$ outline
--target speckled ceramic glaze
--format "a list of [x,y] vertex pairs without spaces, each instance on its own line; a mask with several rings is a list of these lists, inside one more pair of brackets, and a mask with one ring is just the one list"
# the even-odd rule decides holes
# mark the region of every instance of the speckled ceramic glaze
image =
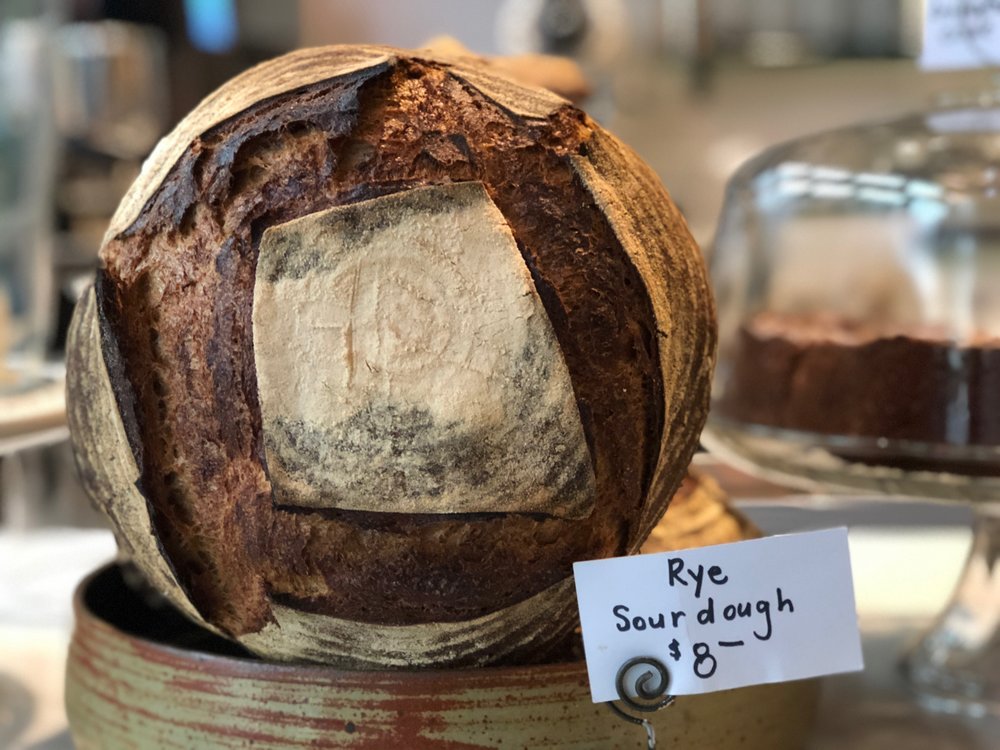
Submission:
[[[267,663],[238,653],[233,645],[195,627],[169,606],[148,603],[124,584],[121,568],[109,565],[85,580],[75,596],[76,625],[68,658],[66,703],[73,737],[79,750],[178,748],[445,748],[452,750],[487,748],[638,748],[644,745],[643,729],[618,719],[604,706],[591,703],[583,662],[520,667],[408,672],[347,672],[324,667]],[[812,722],[818,689],[815,681],[757,687],[679,699],[674,706],[653,716],[661,747],[691,750],[733,748],[778,750],[803,747]]]

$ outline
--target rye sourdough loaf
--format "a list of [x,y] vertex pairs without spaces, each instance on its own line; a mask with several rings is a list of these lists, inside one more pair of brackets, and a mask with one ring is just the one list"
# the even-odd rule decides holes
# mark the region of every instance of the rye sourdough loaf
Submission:
[[574,628],[571,562],[637,551],[684,475],[706,414],[715,343],[713,308],[700,254],[659,180],[630,150],[561,97],[509,81],[473,61],[369,46],[302,50],[249,70],[210,96],[158,145],[113,218],[101,251],[101,270],[74,317],[68,364],[71,428],[79,466],[91,496],[109,515],[122,547],[154,585],[191,616],[265,656],[373,666],[455,665],[538,658]]

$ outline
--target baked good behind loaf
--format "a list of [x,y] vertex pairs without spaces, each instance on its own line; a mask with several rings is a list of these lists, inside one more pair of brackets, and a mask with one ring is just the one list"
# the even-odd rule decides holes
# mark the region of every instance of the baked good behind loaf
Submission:
[[657,177],[625,146],[556,94],[514,83],[473,62],[376,47],[331,47],[298,51],[248,71],[212,94],[160,143],[120,206],[104,239],[97,283],[77,308],[68,356],[70,422],[78,463],[90,494],[112,520],[123,551],[186,613],[265,656],[375,666],[455,665],[540,658],[575,626],[571,562],[634,552],[653,527],[682,478],[706,416],[715,340],[713,309],[700,253]]

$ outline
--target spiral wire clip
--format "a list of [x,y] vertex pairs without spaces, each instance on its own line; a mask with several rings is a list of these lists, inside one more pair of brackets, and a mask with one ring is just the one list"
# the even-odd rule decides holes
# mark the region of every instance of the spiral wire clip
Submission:
[[[620,703],[631,710],[641,713],[652,713],[672,705],[675,701],[675,696],[667,693],[671,679],[669,669],[656,658],[645,656],[630,659],[621,666],[616,677],[616,690]],[[648,750],[656,750],[656,739],[654,726],[645,718],[631,715],[613,700],[606,704],[619,717],[629,722],[643,727],[646,733]],[[634,698],[626,688],[626,680],[630,671],[639,666],[650,667],[636,676],[632,691],[636,694]]]

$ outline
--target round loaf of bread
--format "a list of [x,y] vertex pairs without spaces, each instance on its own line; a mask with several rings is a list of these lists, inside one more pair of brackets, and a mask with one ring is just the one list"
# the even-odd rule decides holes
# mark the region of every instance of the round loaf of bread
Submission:
[[331,47],[299,51],[250,70],[212,94],[160,143],[118,209],[104,240],[97,282],[77,307],[68,356],[70,422],[77,461],[89,492],[110,518],[121,546],[153,584],[189,615],[267,657],[382,666],[457,665],[539,658],[574,628],[571,563],[637,551],[681,481],[706,416],[715,345],[714,313],[700,252],[656,176],[630,150],[559,96],[511,82],[476,62],[373,47]]

